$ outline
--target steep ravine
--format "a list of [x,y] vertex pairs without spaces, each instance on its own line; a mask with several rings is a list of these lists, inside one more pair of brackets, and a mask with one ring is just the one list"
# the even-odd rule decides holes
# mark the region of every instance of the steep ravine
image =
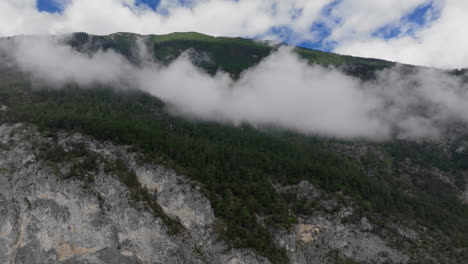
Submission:
[[[250,250],[229,248],[214,231],[217,221],[209,201],[203,194],[203,186],[164,167],[144,163],[137,153],[132,152],[129,147],[116,146],[109,142],[100,142],[79,134],[47,134],[38,132],[34,126],[19,124],[12,125],[2,124],[0,130],[0,263],[18,264],[51,263],[208,263],[269,263],[269,261]],[[394,246],[386,236],[373,231],[374,227],[366,218],[348,223],[342,220],[353,215],[353,208],[339,203],[304,180],[296,186],[275,186],[278,192],[310,200],[329,210],[315,212],[306,216],[298,216],[297,222],[290,230],[271,230],[278,247],[285,249],[291,263],[415,263],[408,251]],[[152,201],[157,202],[164,213],[156,212],[143,200],[135,201],[131,188],[124,184],[112,169],[118,162],[124,162],[129,174],[135,176]],[[414,230],[396,225],[397,235],[409,241],[420,242],[420,234]],[[167,225],[166,217],[183,226],[178,232],[173,232]],[[418,252],[419,257],[439,263],[427,252]]]

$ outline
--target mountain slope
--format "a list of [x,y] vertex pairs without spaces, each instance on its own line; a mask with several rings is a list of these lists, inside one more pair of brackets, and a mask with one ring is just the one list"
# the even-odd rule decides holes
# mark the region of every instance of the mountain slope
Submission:
[[[143,92],[114,90],[109,87],[80,88],[73,84],[61,89],[33,89],[30,76],[5,65],[0,74],[0,122],[10,124],[4,129],[12,129],[11,125],[19,122],[36,125],[44,136],[22,136],[20,142],[49,141],[61,133],[80,133],[101,141],[110,141],[115,144],[131,146],[129,151],[141,156],[142,164],[162,166],[201,184],[200,194],[207,198],[217,220],[212,225],[214,232],[229,246],[235,248],[250,248],[273,263],[334,263],[352,263],[348,258],[365,263],[430,263],[462,263],[467,254],[468,242],[468,209],[466,203],[467,186],[466,159],[466,129],[456,133],[454,137],[435,142],[392,141],[383,143],[342,141],[275,130],[259,130],[249,125],[237,127],[208,122],[187,120],[167,114],[165,103]],[[257,63],[271,52],[274,47],[244,39],[217,38],[192,33],[145,37],[145,43],[151,47],[156,58],[167,64],[189,48],[195,50],[195,64],[213,74],[220,68],[235,76]],[[41,170],[59,169],[58,178],[69,184],[95,185],[89,174],[95,178],[118,179],[133,199],[148,206],[177,240],[184,236],[177,231],[184,222],[179,216],[171,215],[164,204],[150,195],[161,191],[145,187],[141,174],[135,167],[110,166],[117,171],[104,176],[104,162],[92,163],[81,156],[66,159],[68,151],[57,148],[48,152],[46,148],[33,154],[45,161],[39,164]],[[118,34],[107,36],[90,36],[79,32],[72,37],[69,43],[81,52],[94,52],[101,48],[114,50],[123,54],[135,63],[139,63],[132,49],[136,40],[135,34]],[[298,53],[315,63],[339,65],[345,71],[365,79],[372,77],[376,70],[394,65],[388,62],[348,57],[299,49]],[[15,174],[13,164],[0,170],[8,186],[24,174]],[[5,131],[2,142],[5,153],[15,152],[17,148]],[[196,59],[205,53],[208,59]],[[202,252],[215,250],[207,246]],[[61,174],[72,175],[63,180]],[[206,262],[218,262],[214,257]],[[86,145],[94,145],[88,139]]]
[[[193,50],[200,54],[207,54],[210,60],[194,60],[195,64],[211,73],[215,73],[219,68],[237,77],[244,70],[257,64],[279,46],[278,44],[257,41],[249,39],[220,37],[214,37],[198,33],[191,33],[174,33],[166,35],[156,35],[142,36],[131,33],[118,33],[107,36],[94,36],[83,33],[77,33],[72,36],[70,44],[78,49],[83,48],[96,51],[99,49],[105,50],[110,49],[115,50],[131,59],[135,60],[134,47],[137,38],[143,38],[157,60],[168,63],[179,56],[184,52],[188,50]],[[382,60],[346,56],[301,48],[295,48],[295,51],[303,58],[314,64],[318,64],[326,66],[341,66],[345,70],[355,75],[367,77],[376,70],[394,66],[394,63]]]

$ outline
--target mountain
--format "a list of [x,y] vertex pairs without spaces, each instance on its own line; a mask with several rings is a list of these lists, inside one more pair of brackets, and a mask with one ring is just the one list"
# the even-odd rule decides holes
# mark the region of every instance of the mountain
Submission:
[[[274,43],[241,38],[214,37],[194,32],[188,33],[175,33],[164,35],[153,35],[143,36],[131,33],[118,33],[106,36],[92,36],[85,33],[75,33],[70,41],[70,45],[78,49],[85,49],[88,51],[92,51],[112,49],[122,54],[131,59],[135,57],[134,51],[133,47],[137,38],[143,38],[151,48],[154,56],[157,60],[167,63],[178,57],[184,52],[191,49],[199,54],[208,53],[210,60],[195,60],[196,65],[213,74],[219,69],[226,71],[234,76],[238,76],[243,71],[257,64],[280,45]],[[295,50],[301,57],[307,60],[311,63],[315,63],[326,66],[330,65],[335,66],[341,66],[354,75],[363,76],[379,69],[394,66],[396,63],[377,59],[371,59],[341,55],[296,47]]]
[[[37,81],[34,74],[19,69],[4,55],[0,70],[0,206],[1,215],[0,258],[10,263],[464,263],[468,256],[468,135],[465,124],[451,125],[442,138],[417,140],[396,138],[380,141],[361,139],[345,139],[300,133],[275,127],[258,127],[249,123],[235,125],[174,115],[170,104],[143,91],[132,89],[114,89],[111,85],[94,84],[90,88],[71,82],[55,87]],[[214,76],[221,70],[237,80],[245,70],[256,65],[280,47],[275,44],[239,38],[212,37],[197,33],[141,36],[129,33],[96,36],[77,32],[65,41],[77,53],[94,54],[103,50],[121,54],[137,67],[144,63],[135,49],[141,39],[152,57],[163,65],[168,65],[184,53],[202,71]],[[309,63],[337,69],[348,76],[372,83],[380,70],[395,67],[396,63],[373,59],[351,57],[300,48],[293,51]],[[405,72],[419,67],[403,65]]]

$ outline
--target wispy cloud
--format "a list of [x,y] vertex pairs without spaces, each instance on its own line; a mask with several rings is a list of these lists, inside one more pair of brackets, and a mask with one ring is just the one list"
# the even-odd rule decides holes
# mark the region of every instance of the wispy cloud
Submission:
[[[364,36],[360,38],[351,39],[345,42],[340,42],[335,51],[342,53],[368,57],[376,57],[413,64],[447,68],[461,68],[468,67],[468,35],[461,33],[461,31],[468,22],[468,18],[466,14],[468,11],[468,2],[456,0],[436,0],[432,2],[432,8],[426,14],[425,21],[430,24],[414,25],[411,34],[396,34],[395,38],[382,38],[382,36],[376,35]],[[393,27],[398,30],[404,32],[405,25],[401,25],[400,19],[394,22],[399,26]]]
[[[104,84],[114,87],[140,89],[160,98],[170,105],[173,113],[201,119],[238,124],[245,122],[258,126],[275,126],[304,133],[344,138],[360,138],[383,140],[393,137],[404,138],[436,138],[443,134],[445,127],[453,122],[468,123],[468,86],[458,78],[437,70],[427,69],[413,69],[402,66],[378,72],[376,80],[367,82],[348,76],[336,69],[310,65],[299,58],[287,48],[282,48],[262,61],[259,65],[245,71],[238,80],[232,80],[228,74],[220,72],[214,76],[205,73],[192,64],[188,55],[184,55],[165,67],[150,59],[138,66],[129,62],[120,55],[113,52],[99,52],[92,54],[79,53],[56,39],[38,37],[31,46],[31,38],[17,38],[1,49],[11,56],[22,71],[29,72],[35,81],[59,88],[70,81],[84,87],[90,87],[96,84]],[[150,58],[144,49],[139,49],[142,58]]]

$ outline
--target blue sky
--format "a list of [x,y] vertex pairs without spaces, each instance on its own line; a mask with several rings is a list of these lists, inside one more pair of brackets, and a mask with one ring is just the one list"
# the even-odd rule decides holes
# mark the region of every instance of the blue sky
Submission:
[[37,9],[40,11],[48,12],[53,13],[59,12],[61,11],[61,7],[55,2],[52,0],[37,0]]
[[[41,11],[53,13],[57,13],[62,11],[62,8],[57,0],[37,0],[37,8],[40,12]],[[159,4],[160,0],[137,0],[135,1],[137,5],[145,5],[155,10]],[[177,1],[183,2],[183,0],[179,0]]]
[[[433,21],[439,19],[440,13],[435,10],[434,2],[430,2],[419,6],[417,8],[401,17],[398,25],[392,24],[386,25],[380,28],[373,33],[373,36],[381,37],[387,39],[395,38],[404,35],[413,35],[417,29],[425,26]],[[405,25],[407,27],[402,27],[401,25]]]
[[[391,39],[413,34],[417,31],[438,18],[437,11],[435,13],[433,1],[419,6],[410,12],[402,16],[399,20],[384,26],[378,28],[371,36],[384,39]],[[317,21],[310,27],[310,31],[318,38],[314,41],[309,41],[295,42],[296,37],[296,33],[287,27],[272,27],[267,34],[272,34],[281,38],[284,42],[293,44],[308,48],[317,49],[325,51],[333,51],[337,43],[332,41],[326,41],[326,38],[333,32],[327,23]],[[37,9],[42,12],[55,13],[60,13],[63,7],[56,3],[61,0],[37,0]],[[342,0],[334,0],[323,8],[322,13],[323,17],[328,18],[335,24],[340,24],[340,18],[334,18],[332,15],[332,10]],[[145,5],[156,11],[161,0],[135,0],[136,5]],[[178,0],[181,5],[187,0]],[[436,15],[428,15],[434,13]]]

